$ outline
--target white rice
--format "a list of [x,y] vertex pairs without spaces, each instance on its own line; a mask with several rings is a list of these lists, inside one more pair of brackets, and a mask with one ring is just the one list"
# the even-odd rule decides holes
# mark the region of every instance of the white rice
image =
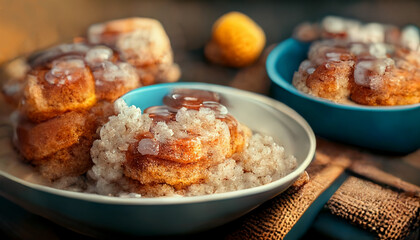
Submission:
[[[152,121],[147,114],[142,115],[140,109],[133,106],[128,107],[122,99],[115,101],[116,116],[110,117],[109,121],[100,129],[100,139],[95,141],[91,150],[91,154],[94,165],[87,175],[93,181],[88,192],[95,192],[99,194],[126,197],[141,197],[137,194],[130,194],[130,184],[124,174],[122,165],[125,160],[126,154],[129,144],[137,141],[133,138],[140,133],[151,131],[160,142],[185,136],[186,129],[195,129],[204,141],[217,138],[227,142],[230,140],[229,129],[227,124],[215,118],[215,114],[212,110],[201,107],[200,111],[181,109],[176,116],[176,121],[166,124],[162,122],[151,130]],[[297,165],[296,160],[293,156],[286,154],[284,148],[275,143],[272,137],[255,134],[247,141],[244,151],[227,159],[219,159],[218,164],[214,165],[208,169],[208,178],[202,183],[189,186],[186,190],[178,191],[168,185],[157,185],[153,191],[158,196],[193,196],[232,191],[264,185],[280,178],[291,172]],[[224,153],[224,149],[215,149],[212,153],[213,157],[218,158]]]

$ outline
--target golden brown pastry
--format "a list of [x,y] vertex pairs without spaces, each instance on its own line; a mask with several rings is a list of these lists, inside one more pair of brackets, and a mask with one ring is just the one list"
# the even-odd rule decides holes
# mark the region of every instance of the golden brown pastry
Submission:
[[54,60],[50,65],[52,67],[38,67],[32,70],[27,74],[26,81],[26,85],[23,91],[23,98],[20,107],[21,111],[31,120],[35,122],[41,122],[69,111],[80,110],[85,110],[91,107],[96,103],[95,86],[95,80],[90,70],[81,58],[77,57],[65,57],[67,58]]
[[420,68],[409,64],[411,69],[404,69],[400,67],[397,67],[393,64],[407,64],[405,63],[401,63],[401,59],[395,58],[395,63],[389,61],[377,59],[363,59],[356,62],[354,82],[352,85],[350,98],[355,102],[363,105],[380,106],[386,106],[403,105],[420,103]]
[[142,82],[148,85],[156,82],[175,81],[179,78],[180,73],[177,65],[173,63],[173,56],[169,40],[160,23],[154,19],[136,18],[118,20],[91,26],[88,33],[88,40],[81,38],[76,38],[72,44],[62,44],[34,54],[23,60],[14,62],[7,68],[9,81],[3,85],[2,92],[6,100],[16,107],[18,112],[18,120],[16,125],[15,144],[27,162],[37,167],[42,175],[51,180],[69,176],[77,176],[86,172],[93,164],[90,155],[90,149],[94,140],[98,138],[97,129],[107,121],[108,117],[114,114],[112,102],[132,89],[142,86]]
[[293,85],[298,89],[309,94],[341,103],[347,103],[351,101],[360,104],[374,106],[390,106],[420,103],[420,36],[418,30],[413,27],[407,27],[401,32],[390,26],[375,24],[361,25],[357,23],[332,17],[324,19],[322,24],[325,36],[331,39],[317,41],[312,44],[308,54],[308,59],[302,62],[293,79]]
[[106,121],[107,117],[113,114],[112,104],[103,100],[88,111],[70,111],[59,116],[40,123],[34,123],[22,117],[19,121],[16,131],[17,145],[21,153],[26,160],[37,167],[42,175],[47,178],[53,180],[65,176],[76,176],[85,173],[92,165],[89,152],[93,141],[98,137],[96,131],[97,127],[103,125]]
[[173,82],[178,80],[180,76],[180,71],[178,66],[173,63],[173,55],[169,39],[165,31],[159,21],[148,18],[129,18],[127,19],[114,20],[104,23],[96,24],[91,26],[88,31],[88,41],[94,44],[104,44],[116,49],[121,54],[121,58],[135,67],[143,85],[148,85],[163,82]]
[[[234,154],[243,150],[246,141],[251,135],[251,131],[246,127],[237,122],[237,120],[227,113],[225,108],[214,100],[219,100],[218,96],[211,92],[195,90],[186,90],[182,89],[174,92],[170,95],[166,96],[164,101],[167,105],[167,111],[162,111],[166,107],[155,109],[145,110],[153,120],[152,126],[150,132],[142,133],[136,137],[136,141],[131,144],[126,154],[126,161],[123,165],[125,177],[126,176],[137,181],[141,184],[138,191],[145,193],[143,187],[149,188],[148,185],[167,184],[178,190],[203,181],[207,175],[206,169],[220,163],[219,161],[230,157]],[[188,134],[180,138],[170,139],[166,141],[158,141],[159,136],[158,129],[159,122],[165,122],[165,124],[176,130],[179,124],[175,118],[177,108],[198,110],[207,107],[219,112],[218,119],[226,124],[229,129],[219,129],[216,135],[208,137],[203,135],[199,129],[191,129],[189,128],[185,130]]]
[[164,106],[155,106],[142,110],[135,106],[130,106],[122,99],[115,100],[114,107],[117,115],[110,117],[108,122],[100,128],[100,138],[95,140],[91,149],[91,154],[94,165],[86,174],[93,186],[90,190],[99,194],[111,196],[136,197],[191,196],[219,193],[259,186],[276,180],[288,173],[297,166],[296,159],[291,155],[286,153],[284,147],[278,145],[272,137],[259,134],[252,134],[250,129],[240,123],[228,113],[227,109],[222,103],[229,104],[217,94],[201,90],[174,89],[172,93],[163,98]]
[[25,159],[38,168],[43,176],[51,180],[66,176],[77,176],[86,172],[92,165],[90,150],[93,141],[98,137],[96,131],[98,127],[105,123],[107,117],[113,114],[113,108],[111,102],[130,90],[139,87],[138,75],[132,66],[120,60],[117,52],[105,46],[94,46],[83,43],[61,45],[38,54],[28,60],[30,69],[26,75],[21,102],[19,106],[20,118],[16,131],[16,144]]

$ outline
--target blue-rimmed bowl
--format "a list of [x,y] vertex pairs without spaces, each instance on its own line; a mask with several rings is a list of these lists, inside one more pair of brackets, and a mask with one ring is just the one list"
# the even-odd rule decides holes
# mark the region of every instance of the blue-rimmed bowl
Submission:
[[[173,83],[148,86],[134,90],[122,97],[130,106],[134,105],[143,109],[152,106],[162,104],[162,98],[174,88],[188,88],[208,90],[219,93],[225,101],[230,113],[234,115],[238,120],[256,131],[273,136],[276,141],[285,147],[286,152],[292,154],[296,157],[298,165],[296,169],[282,178],[262,186],[231,192],[200,196],[188,197],[134,198],[122,198],[67,191],[55,189],[38,182],[29,181],[27,177],[34,173],[29,167],[19,161],[10,144],[2,146],[2,152],[8,154],[0,154],[0,195],[18,204],[31,212],[38,214],[64,226],[80,232],[102,238],[109,238],[109,233],[121,233],[131,235],[166,235],[191,233],[216,227],[240,217],[288,188],[304,171],[313,159],[315,152],[315,137],[311,129],[304,119],[294,111],[285,105],[271,98],[240,90],[216,85],[196,83]],[[10,136],[0,136],[0,140],[10,143]]]
[[293,75],[303,60],[307,58],[307,53],[309,48],[309,44],[300,42],[294,39],[287,39],[279,44],[269,55],[266,62],[267,72],[272,82],[271,92],[273,97],[288,105],[302,115],[309,123],[317,135],[347,143],[372,149],[404,154],[417,150],[420,146],[420,104],[386,107],[375,107],[359,105],[353,105],[339,104],[320,98],[308,95],[297,90],[292,84]]

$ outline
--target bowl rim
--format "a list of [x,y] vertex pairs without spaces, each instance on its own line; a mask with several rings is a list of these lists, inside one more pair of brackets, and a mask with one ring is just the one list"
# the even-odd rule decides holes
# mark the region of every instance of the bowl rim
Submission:
[[298,44],[304,44],[304,42],[301,42],[293,38],[288,38],[277,45],[270,53],[267,58],[266,63],[266,67],[267,73],[272,82],[293,94],[304,99],[325,105],[334,108],[338,108],[347,110],[360,111],[388,112],[406,110],[410,110],[420,108],[420,103],[412,104],[408,105],[388,106],[368,106],[357,104],[353,105],[340,103],[336,103],[332,101],[323,98],[310,95],[302,92],[298,90],[288,81],[276,70],[276,64],[279,57],[289,50],[291,45]]
[[309,151],[306,157],[298,167],[290,173],[283,177],[273,182],[260,186],[229,192],[187,197],[178,196],[172,197],[144,198],[128,198],[107,196],[95,194],[75,192],[58,189],[47,186],[29,182],[0,170],[0,177],[4,177],[26,187],[46,193],[83,201],[92,202],[110,205],[175,205],[197,203],[212,202],[222,200],[245,197],[269,191],[275,189],[288,182],[300,176],[312,161],[315,155],[316,141],[314,133],[308,123],[296,112],[284,104],[265,96],[229,87],[213,84],[189,82],[180,82],[176,83],[166,83],[153,85],[140,88],[131,91],[127,93],[122,97],[158,88],[175,87],[202,87],[211,90],[220,90],[221,93],[228,91],[234,94],[239,94],[265,104],[268,104],[274,108],[284,113],[297,122],[304,130],[309,140]]

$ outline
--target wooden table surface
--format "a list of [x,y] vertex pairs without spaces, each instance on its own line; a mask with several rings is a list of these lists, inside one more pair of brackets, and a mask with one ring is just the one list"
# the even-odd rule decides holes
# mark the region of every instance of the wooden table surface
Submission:
[[[192,235],[160,238],[153,239],[296,239],[312,239],[316,237],[324,239],[374,239],[378,237],[378,233],[372,231],[368,225],[358,224],[354,226],[340,214],[350,213],[345,211],[331,212],[336,204],[346,204],[346,201],[354,201],[354,196],[346,196],[350,189],[364,187],[364,190],[355,190],[369,197],[369,199],[362,197],[362,201],[352,207],[360,208],[349,215],[356,217],[364,202],[382,200],[374,198],[384,198],[383,204],[392,208],[386,209],[380,206],[374,206],[367,204],[370,210],[384,216],[397,210],[396,219],[400,222],[409,223],[419,217],[420,207],[419,197],[420,193],[420,150],[405,157],[397,156],[390,157],[382,154],[374,153],[345,145],[337,144],[321,138],[317,138],[317,156],[307,171],[309,178],[305,175],[285,192],[239,219],[220,227],[205,232]],[[86,236],[72,231],[34,214],[26,210],[4,198],[0,196],[0,239],[97,239],[93,236]],[[373,179],[358,169],[358,162],[362,159],[364,168],[374,168],[385,174],[390,174],[383,179],[380,174],[372,174],[380,178]],[[416,229],[411,229],[406,239],[419,239],[418,225]],[[414,212],[404,212],[404,208],[410,210],[414,199]],[[366,219],[366,215],[362,214],[360,216]],[[392,195],[396,196],[387,201]],[[276,224],[272,224],[274,217]],[[370,223],[378,222],[374,219]],[[413,199],[412,195],[418,196]]]
[[[134,16],[152,17],[161,21],[171,39],[176,61],[182,69],[182,80],[214,83],[232,86],[266,94],[268,93],[269,83],[264,66],[264,57],[253,66],[238,70],[215,66],[205,61],[203,54],[203,47],[210,37],[210,29],[215,19],[224,13],[234,10],[244,12],[262,26],[267,36],[267,53],[272,45],[290,36],[294,26],[303,21],[317,21],[327,14],[332,14],[356,18],[365,21],[375,21],[395,24],[400,26],[410,23],[420,26],[420,1],[395,1],[387,0],[365,1],[280,1],[155,1],[70,0],[63,1],[43,0],[30,0],[24,1],[0,0],[0,64],[16,57],[62,42],[69,42],[73,37],[83,35],[89,24],[111,19]],[[319,161],[327,161],[334,154],[325,149],[336,149],[345,153],[357,151],[365,156],[363,164],[351,164],[341,168],[346,177],[340,180],[341,173],[336,176],[341,182],[330,181],[322,192],[330,193],[323,197],[319,210],[310,216],[314,219],[306,233],[302,238],[307,239],[317,237],[325,239],[334,238],[343,238],[339,231],[335,231],[329,227],[332,223],[337,224],[337,229],[346,229],[368,239],[376,236],[350,224],[350,220],[344,220],[333,214],[331,208],[335,202],[327,202],[344,181],[350,182],[349,177],[355,176],[359,179],[367,179],[382,186],[390,186],[397,191],[411,191],[415,193],[420,185],[420,150],[408,156],[395,156],[333,143],[319,138],[321,144],[318,148]],[[4,198],[0,198],[0,239],[92,239],[64,228],[43,218],[30,213]],[[230,233],[232,229],[239,229],[260,213],[256,212],[225,226],[199,235],[178,237],[194,239],[198,238],[217,239],[235,235]],[[308,228],[304,223],[297,221],[295,231]],[[409,236],[414,239],[418,236],[418,229]],[[0,115],[8,109],[0,108]],[[245,236],[239,231],[236,236]],[[373,167],[367,171],[365,166]]]

